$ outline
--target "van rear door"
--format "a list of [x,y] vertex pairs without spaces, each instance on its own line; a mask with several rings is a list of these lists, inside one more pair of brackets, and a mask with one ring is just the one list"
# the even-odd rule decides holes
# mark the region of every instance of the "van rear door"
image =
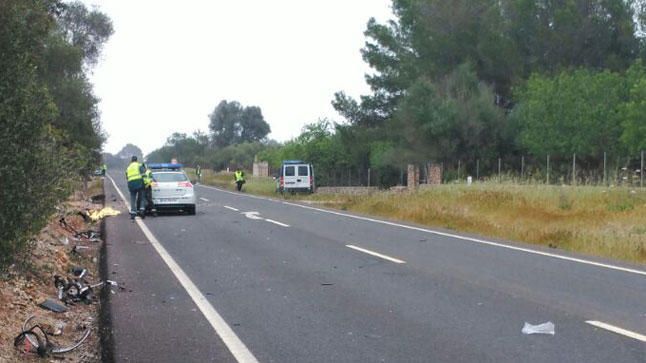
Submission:
[[290,189],[297,188],[296,183],[297,185],[296,166],[294,165],[284,165],[283,167],[284,189]]
[[303,165],[298,165],[296,166],[297,170],[296,188],[303,189],[309,189],[310,187],[310,180],[309,165],[305,164],[301,164]]

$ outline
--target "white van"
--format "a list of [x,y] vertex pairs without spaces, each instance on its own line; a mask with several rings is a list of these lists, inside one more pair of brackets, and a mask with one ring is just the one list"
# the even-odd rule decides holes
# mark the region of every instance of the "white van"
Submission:
[[282,194],[286,192],[290,193],[301,192],[313,193],[315,189],[315,185],[314,170],[311,164],[298,160],[284,160],[280,168],[277,178],[277,191]]

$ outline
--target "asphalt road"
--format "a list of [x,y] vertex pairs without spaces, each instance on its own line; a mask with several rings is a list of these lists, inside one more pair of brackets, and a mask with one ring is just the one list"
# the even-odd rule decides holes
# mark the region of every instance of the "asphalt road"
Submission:
[[[519,244],[460,236],[406,224],[396,223],[201,186],[195,187],[200,199],[197,216],[165,215],[131,224],[126,213],[108,220],[108,265],[130,291],[116,293],[112,301],[116,361],[231,361],[294,362],[646,362],[646,268]],[[555,335],[526,335],[520,332],[525,322],[536,324],[550,321],[555,324]],[[118,195],[111,182],[106,182],[106,195]],[[124,196],[127,190],[121,177],[115,180]],[[149,346],[163,347],[158,355]],[[120,208],[125,211],[122,200],[117,196]]]

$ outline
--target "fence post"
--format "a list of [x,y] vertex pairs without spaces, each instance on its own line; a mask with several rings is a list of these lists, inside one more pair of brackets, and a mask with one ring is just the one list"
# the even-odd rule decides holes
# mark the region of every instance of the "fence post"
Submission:
[[370,187],[371,185],[371,168],[368,168],[367,182],[367,186]]
[[477,159],[476,164],[476,181],[479,181],[479,159]]
[[572,185],[576,185],[576,154],[575,152],[572,156]]
[[352,186],[351,177],[351,167],[348,167],[348,186]]
[[641,154],[641,161],[640,178],[640,187],[643,188],[644,178],[644,152],[642,149]]
[[501,158],[498,158],[498,181],[500,184],[501,180]]
[[551,155],[547,154],[547,171],[546,182],[548,186],[550,183],[550,156]]
[[524,156],[521,156],[521,180],[521,184],[524,178]]
[[604,152],[603,159],[603,185],[606,186],[607,186],[607,154],[608,153]]
[[461,160],[458,160],[458,164],[457,177],[459,183],[460,180],[460,174],[461,164]]

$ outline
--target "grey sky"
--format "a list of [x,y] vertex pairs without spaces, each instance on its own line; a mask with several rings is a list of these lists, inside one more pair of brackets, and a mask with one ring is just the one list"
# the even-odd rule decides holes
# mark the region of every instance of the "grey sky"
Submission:
[[360,50],[366,40],[363,34],[368,19],[373,16],[382,21],[391,18],[390,0],[331,0],[319,1],[297,0],[164,1],[156,0],[85,0],[85,4],[96,5],[113,20],[115,32],[103,51],[103,56],[92,77],[96,94],[101,100],[100,108],[104,127],[110,136],[104,150],[114,153],[128,142],[138,145],[147,153],[162,145],[172,132],[208,131],[208,116],[222,99],[237,100],[243,104],[260,106],[272,129],[271,138],[284,141],[298,135],[303,125],[325,117],[338,121],[342,119],[330,105],[334,91],[343,90],[354,96],[368,92],[363,75],[370,70],[361,58]]

